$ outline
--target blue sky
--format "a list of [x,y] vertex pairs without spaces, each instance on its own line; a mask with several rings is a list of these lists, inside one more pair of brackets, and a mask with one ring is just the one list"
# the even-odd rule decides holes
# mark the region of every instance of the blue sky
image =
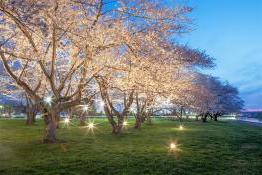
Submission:
[[[239,89],[241,97],[245,100],[246,108],[262,108],[262,0],[187,0],[182,3],[188,4],[194,8],[194,10],[190,16],[194,19],[194,29],[190,34],[186,34],[183,38],[182,41],[192,47],[206,50],[207,53],[216,59],[217,67],[213,70],[208,72],[216,76],[220,76],[222,80],[227,80]],[[171,4],[174,0],[166,0]]]

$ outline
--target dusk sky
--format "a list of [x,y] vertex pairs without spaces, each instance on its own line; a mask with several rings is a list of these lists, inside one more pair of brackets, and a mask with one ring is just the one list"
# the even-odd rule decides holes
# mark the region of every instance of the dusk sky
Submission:
[[[262,107],[262,0],[190,0],[185,2],[194,8],[191,16],[194,20],[194,31],[189,34],[186,34],[183,38],[183,42],[194,48],[206,50],[207,54],[215,58],[217,65],[215,69],[209,72],[214,75],[228,81],[239,89],[241,97],[245,100],[245,108],[257,109]],[[172,2],[172,0],[167,1]]]

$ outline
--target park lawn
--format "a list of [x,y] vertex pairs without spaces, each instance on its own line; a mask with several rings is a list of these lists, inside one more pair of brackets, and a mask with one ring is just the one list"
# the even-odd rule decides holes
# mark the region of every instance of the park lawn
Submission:
[[[23,120],[0,120],[0,174],[6,175],[13,174],[66,175],[81,174],[85,175],[104,174],[132,174],[136,175],[145,174],[157,174],[161,175],[168,174],[224,174],[236,175],[243,174],[253,175],[252,174],[262,175],[262,127],[251,126],[233,121],[224,121],[203,123],[194,121],[183,122],[185,130],[178,130],[179,122],[157,119],[153,120],[153,125],[145,125],[139,130],[132,129],[132,121],[123,135],[119,136],[111,135],[111,128],[107,121],[102,119],[95,119],[96,127],[94,133],[88,132],[87,128],[80,128],[74,123],[69,128],[64,128],[62,124],[58,132],[58,137],[66,142],[65,143],[55,144],[41,144],[40,142],[43,131],[43,125],[42,121],[37,121],[36,125],[26,127]],[[178,143],[177,149],[171,152],[168,147],[171,141]]]

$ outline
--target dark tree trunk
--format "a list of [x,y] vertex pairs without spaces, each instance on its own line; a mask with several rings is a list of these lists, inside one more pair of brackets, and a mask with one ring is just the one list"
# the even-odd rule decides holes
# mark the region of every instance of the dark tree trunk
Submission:
[[206,113],[201,116],[202,122],[205,122],[203,123],[207,122],[207,118],[208,114]]
[[27,111],[27,115],[26,124],[29,125],[33,125],[35,122],[36,113],[32,111],[28,112]]
[[178,118],[181,123],[182,121],[182,116],[180,114],[176,112],[175,114],[177,118],[177,120]]
[[196,115],[196,118],[195,118],[197,122],[199,119],[199,115]]
[[222,116],[222,114],[221,113],[218,113],[214,114],[214,121],[218,121],[218,117]]
[[211,120],[215,120],[214,119],[215,114],[209,113],[207,113],[207,116],[209,116]]
[[202,122],[207,122],[207,118],[208,117],[204,116],[200,119],[202,119]]

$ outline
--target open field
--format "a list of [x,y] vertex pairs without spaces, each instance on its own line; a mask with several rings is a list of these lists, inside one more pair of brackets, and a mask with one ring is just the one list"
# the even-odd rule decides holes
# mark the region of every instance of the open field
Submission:
[[[255,174],[259,175],[262,174],[262,128],[238,123],[233,121],[213,122],[204,123],[192,121],[184,122],[184,130],[178,130],[179,122],[175,121],[159,120],[161,119],[154,120],[153,125],[145,125],[138,131],[132,128],[132,120],[122,136],[115,136],[111,135],[111,129],[107,121],[103,119],[95,119],[96,127],[93,133],[84,128],[79,128],[74,122],[72,126],[65,128],[60,128],[58,132],[58,138],[64,140],[66,143],[56,144],[41,144],[40,142],[43,131],[42,121],[37,121],[36,125],[26,127],[23,120],[0,120],[0,174],[6,175],[13,174],[37,174],[41,175],[46,174],[50,175],[63,174],[69,175],[78,174],[138,174],[211,174]],[[177,142],[177,149],[172,152],[168,149],[171,142]]]

